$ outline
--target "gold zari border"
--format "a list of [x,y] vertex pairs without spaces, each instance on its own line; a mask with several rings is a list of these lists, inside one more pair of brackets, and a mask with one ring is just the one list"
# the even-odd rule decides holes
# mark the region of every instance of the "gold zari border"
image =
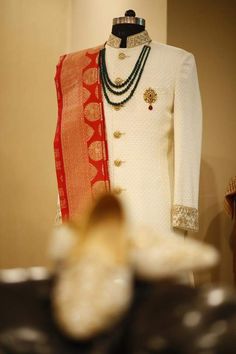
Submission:
[[[141,32],[127,37],[127,43],[126,48],[130,48],[135,47],[139,45],[141,45],[151,41],[151,39],[149,36],[148,32],[146,30]],[[110,35],[107,42],[105,43],[108,45],[115,48],[120,48],[121,40],[122,39],[112,34],[110,34]]]
[[178,228],[184,229],[185,230],[197,232],[199,230],[198,217],[198,210],[195,208],[185,206],[181,205],[174,205],[172,209],[172,226]]

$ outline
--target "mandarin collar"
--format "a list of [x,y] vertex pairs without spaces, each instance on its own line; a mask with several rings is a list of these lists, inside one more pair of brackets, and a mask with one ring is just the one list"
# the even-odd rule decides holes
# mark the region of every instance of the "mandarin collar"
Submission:
[[[151,41],[151,39],[149,36],[148,32],[145,30],[141,32],[127,37],[127,41],[126,48],[130,48],[138,46],[146,43]],[[112,34],[111,33],[106,44],[114,48],[120,48],[121,40],[121,38],[116,36]]]

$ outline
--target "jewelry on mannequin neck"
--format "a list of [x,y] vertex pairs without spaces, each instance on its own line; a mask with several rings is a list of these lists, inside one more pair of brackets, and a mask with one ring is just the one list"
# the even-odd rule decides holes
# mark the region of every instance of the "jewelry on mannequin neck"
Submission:
[[[99,62],[101,81],[104,94],[106,101],[116,109],[120,108],[131,99],[135,92],[142,75],[145,65],[151,49],[150,45],[144,45],[140,54],[137,60],[133,69],[127,79],[123,82],[113,82],[110,78],[108,74],[106,63],[106,48],[102,49],[99,54]],[[116,96],[121,96],[127,93],[128,95],[124,98],[118,102],[115,102],[111,100],[108,94],[108,91]]]

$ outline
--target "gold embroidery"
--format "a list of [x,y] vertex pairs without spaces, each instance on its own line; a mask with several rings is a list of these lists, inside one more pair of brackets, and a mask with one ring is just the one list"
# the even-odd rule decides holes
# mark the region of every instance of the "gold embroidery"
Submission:
[[144,31],[139,33],[128,37],[127,40],[127,48],[131,48],[137,46],[151,41],[151,38],[149,36],[147,31]]
[[[102,136],[102,127],[100,122],[99,125],[97,127],[98,131],[100,136]],[[105,155],[104,154],[104,156],[105,156]]]
[[89,151],[89,157],[93,160],[97,161],[102,159],[103,157],[103,151],[102,142],[100,141],[95,141],[90,144],[88,149]]
[[104,184],[104,181],[98,181],[96,182],[92,185],[92,189],[93,197],[96,198],[100,196],[101,194],[105,193],[108,187],[106,180]]
[[119,48],[120,47],[121,39],[118,37],[112,34],[111,33],[107,42],[108,45],[115,48]]
[[[151,41],[151,39],[149,36],[147,31],[146,30],[141,32],[127,37],[127,43],[126,47],[129,48],[144,44]],[[112,34],[110,34],[107,44],[108,45],[115,48],[120,48],[121,38],[118,37]]]
[[85,124],[86,130],[87,141],[89,141],[93,135],[94,133],[94,128],[89,125],[86,123],[85,122],[86,126]]
[[84,114],[87,120],[88,119],[90,121],[94,121],[100,119],[101,119],[101,109],[100,104],[95,102],[92,102],[87,105],[86,106],[84,110]]
[[98,100],[99,98],[98,85],[95,90],[95,95]]
[[89,165],[90,179],[93,180],[97,174],[98,170],[97,169],[94,165],[90,163]]
[[172,209],[172,226],[186,230],[197,232],[199,228],[198,221],[198,210],[195,208],[185,206],[181,205],[174,205]]
[[87,85],[91,85],[95,83],[97,81],[97,77],[98,73],[97,68],[90,68],[86,70],[83,74],[83,80]]
[[87,90],[84,86],[82,91],[83,97],[83,103],[85,103],[87,101],[91,94],[89,90]]

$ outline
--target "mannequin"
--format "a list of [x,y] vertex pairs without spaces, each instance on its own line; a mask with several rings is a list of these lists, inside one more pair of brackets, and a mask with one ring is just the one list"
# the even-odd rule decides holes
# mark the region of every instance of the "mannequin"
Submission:
[[121,38],[121,43],[120,47],[125,49],[126,45],[126,41],[127,37],[141,32],[145,30],[145,20],[141,18],[135,17],[136,15],[134,11],[132,10],[127,10],[124,17],[120,17],[116,18],[113,19],[112,34],[116,36]]
[[[200,165],[202,120],[201,101],[195,60],[192,54],[183,49],[160,43],[151,39],[145,27],[145,20],[136,17],[132,9],[123,17],[113,19],[112,32],[104,45],[64,55],[60,57],[55,78],[58,96],[58,122],[54,144],[61,212],[63,221],[81,214],[87,204],[101,193],[110,191],[119,196],[124,204],[125,210],[132,229],[144,225],[149,227],[158,235],[169,237],[178,234],[182,236],[188,231],[198,232],[198,196]],[[111,90],[105,85],[111,81]]]

